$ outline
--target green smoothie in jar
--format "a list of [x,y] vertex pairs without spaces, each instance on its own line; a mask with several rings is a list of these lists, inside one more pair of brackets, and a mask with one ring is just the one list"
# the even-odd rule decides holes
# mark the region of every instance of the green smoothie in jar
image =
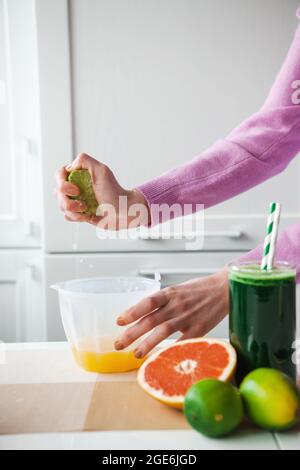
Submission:
[[273,368],[284,372],[296,382],[296,366],[293,362],[293,356],[295,351],[296,329],[296,269],[285,262],[276,263],[271,271],[262,271],[259,262],[232,263],[229,267],[230,313],[230,340],[238,355],[237,379],[238,383],[252,370],[263,367]]

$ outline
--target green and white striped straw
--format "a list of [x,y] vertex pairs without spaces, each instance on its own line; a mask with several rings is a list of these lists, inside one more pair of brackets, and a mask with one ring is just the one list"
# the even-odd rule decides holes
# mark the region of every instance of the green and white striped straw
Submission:
[[270,205],[270,211],[267,224],[267,233],[265,238],[264,249],[264,254],[262,259],[261,268],[263,270],[268,271],[273,269],[274,259],[275,255],[278,232],[279,222],[280,221],[281,205],[278,203],[272,202]]

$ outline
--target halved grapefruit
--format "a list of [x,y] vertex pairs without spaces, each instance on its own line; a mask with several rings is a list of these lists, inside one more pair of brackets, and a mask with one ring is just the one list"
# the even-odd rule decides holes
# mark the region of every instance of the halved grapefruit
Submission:
[[139,370],[137,378],[139,384],[147,394],[164,403],[177,408],[182,409],[185,395],[189,388],[195,383],[203,379],[211,378],[218,379],[225,382],[229,381],[233,378],[235,371],[237,359],[235,350],[230,344],[218,340],[205,338],[197,338],[177,342],[152,354],[144,363]]

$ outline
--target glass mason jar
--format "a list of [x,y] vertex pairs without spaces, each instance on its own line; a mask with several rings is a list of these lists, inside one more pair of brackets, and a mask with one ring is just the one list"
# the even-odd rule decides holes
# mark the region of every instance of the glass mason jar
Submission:
[[230,341],[236,350],[238,358],[237,377],[238,384],[251,370],[263,367],[274,368],[288,374],[295,382],[297,372],[294,358],[296,335],[296,269],[292,266],[285,262],[278,262],[271,271],[263,271],[260,267],[260,262],[237,262],[229,265],[230,316]]

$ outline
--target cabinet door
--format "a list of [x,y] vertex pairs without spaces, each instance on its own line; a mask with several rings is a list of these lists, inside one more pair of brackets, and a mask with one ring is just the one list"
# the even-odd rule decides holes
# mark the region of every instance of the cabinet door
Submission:
[[45,315],[43,289],[43,263],[41,254],[37,251],[8,251],[0,253],[0,342],[8,342],[45,341]]
[[[58,211],[52,192],[52,176],[56,168],[71,160],[75,154],[84,151],[107,163],[114,171],[124,186],[133,187],[191,159],[222,137],[245,118],[258,110],[266,97],[286,54],[297,23],[295,14],[299,0],[277,0],[270,15],[269,2],[229,0],[225,3],[218,0],[152,0],[116,0],[112,2],[104,0],[71,0],[68,10],[66,0],[41,1],[37,2],[43,139],[45,198],[47,209],[45,224],[46,248],[49,252],[72,251],[72,244],[80,251],[181,251],[186,249],[184,242],[176,241],[171,243],[136,241],[99,241],[92,227],[82,226],[76,245],[76,227],[64,222]],[[298,179],[300,162],[298,158],[283,174],[248,192],[207,211],[205,221],[205,249],[230,250],[247,250],[261,242],[264,236],[266,213],[270,200],[277,200],[283,203],[282,229],[299,218],[300,189]]]
[[[170,253],[160,254],[151,254],[147,253],[141,254],[123,254],[110,254],[60,255],[50,255],[46,257],[46,278],[45,282],[47,303],[47,330],[48,340],[55,341],[65,339],[60,317],[57,292],[49,288],[52,284],[74,278],[79,278],[109,276],[126,276],[130,275],[153,276],[157,273],[161,274],[163,287],[182,282],[195,277],[206,276],[216,271],[230,261],[238,257],[240,253],[179,253],[175,255]],[[210,334],[217,337],[227,337],[229,332],[226,319]]]
[[39,154],[39,120],[37,62],[35,32],[35,23],[34,0],[0,0],[0,159],[1,173],[0,196],[0,248],[7,247],[35,247],[40,246],[41,204],[41,180]]

